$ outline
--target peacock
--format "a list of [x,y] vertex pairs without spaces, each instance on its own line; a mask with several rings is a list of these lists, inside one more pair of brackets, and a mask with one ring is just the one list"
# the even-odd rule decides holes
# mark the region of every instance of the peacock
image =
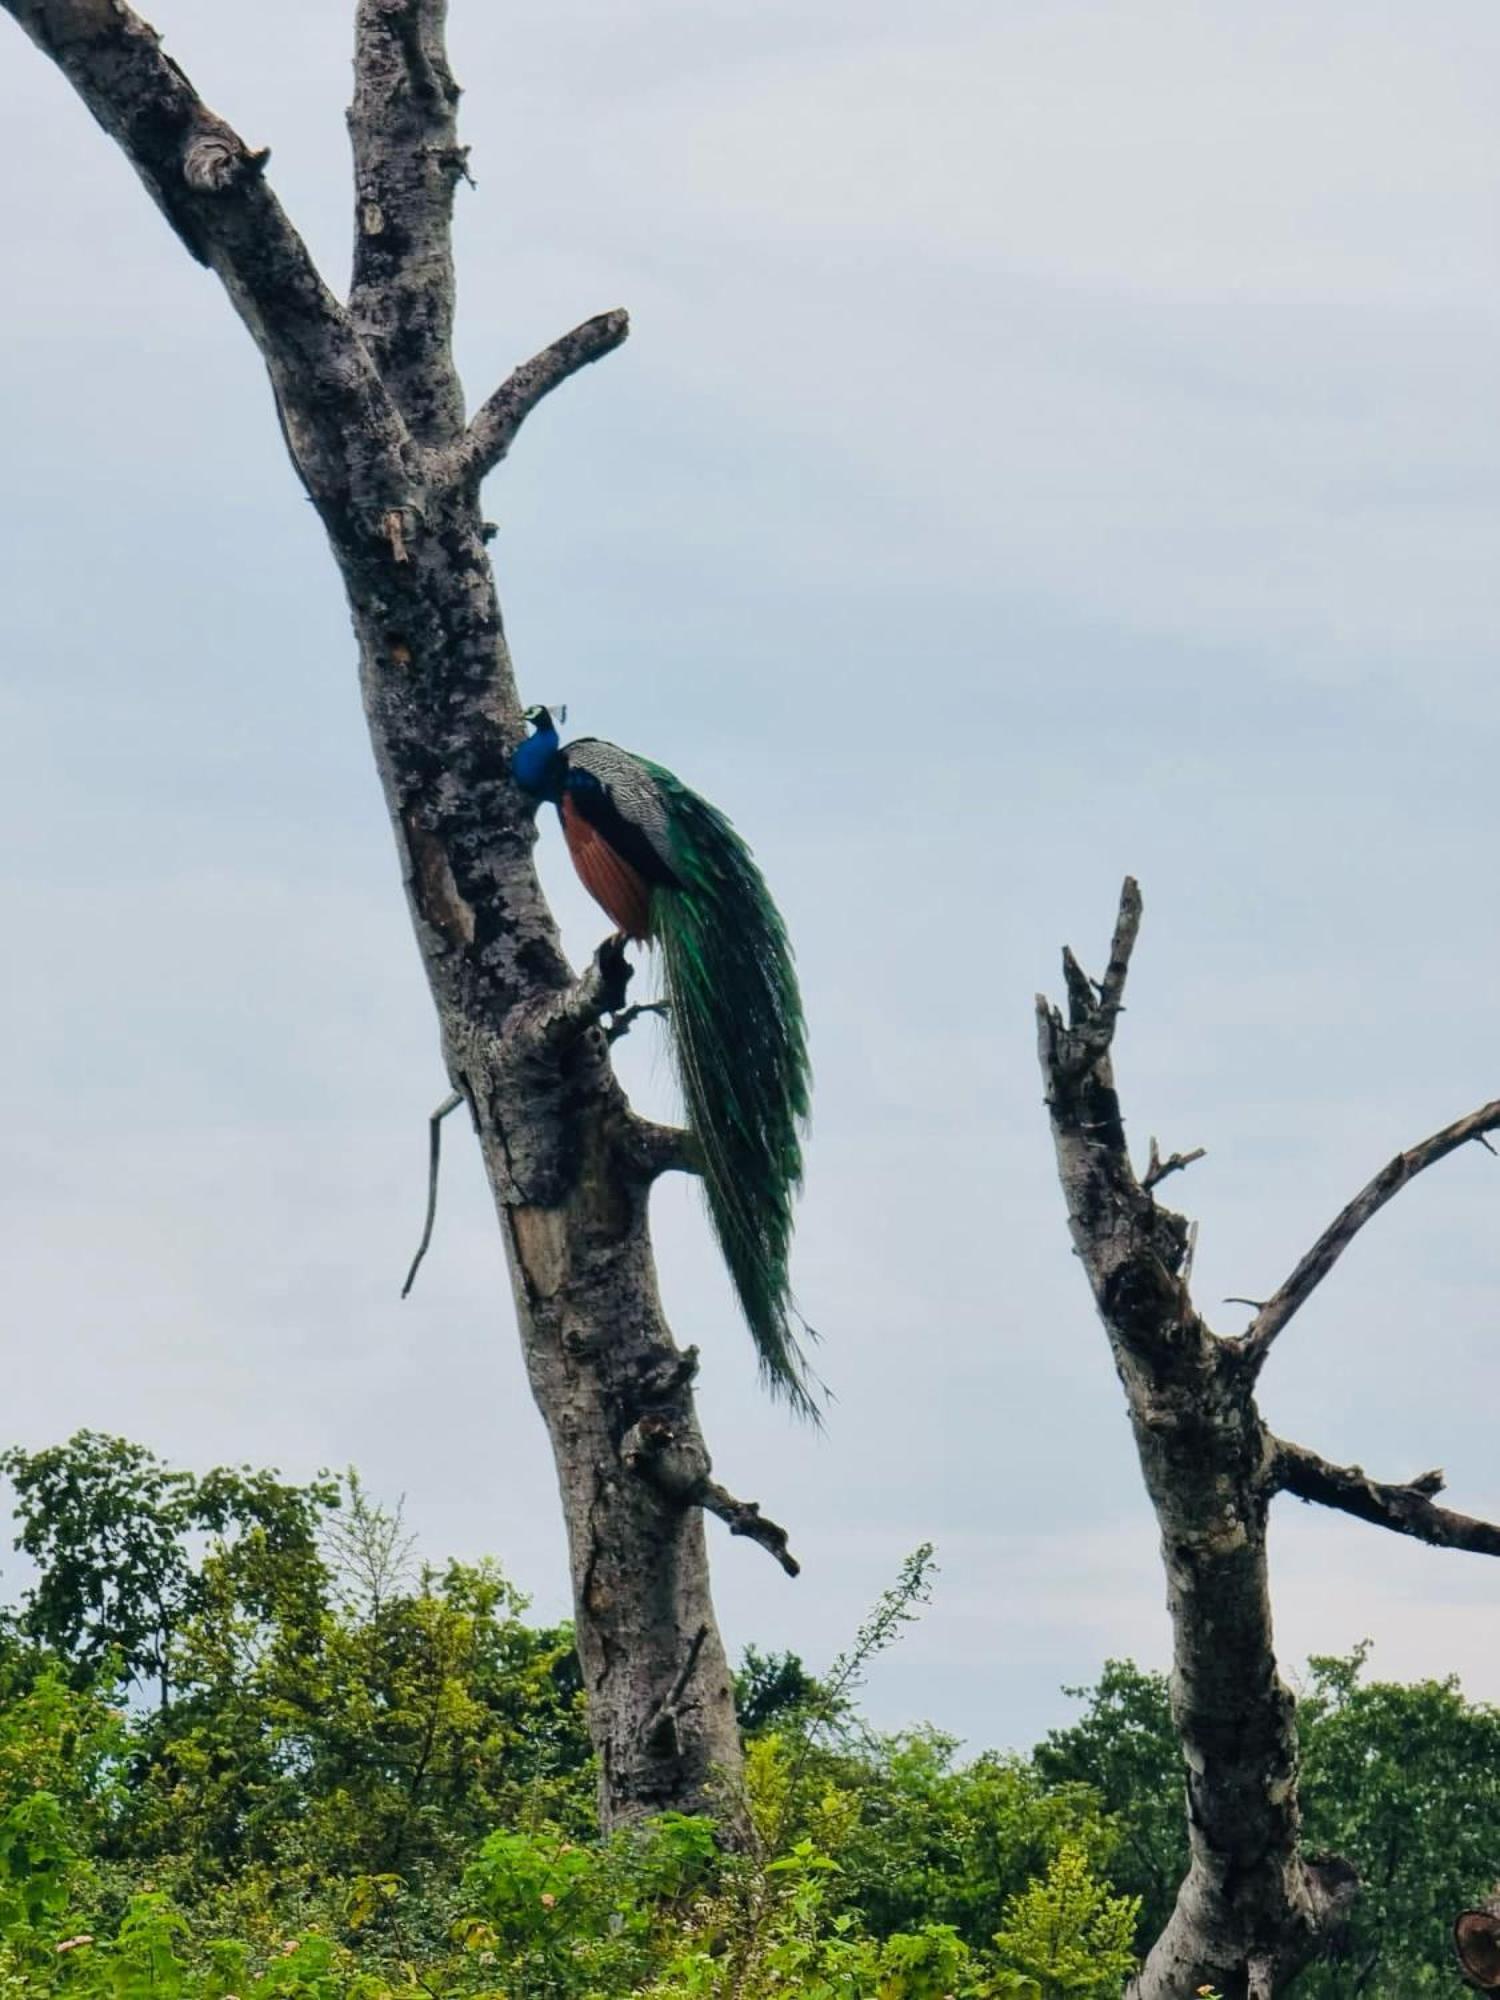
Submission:
[[793,1201],[802,1181],[801,1135],[807,1126],[810,1077],[802,1006],[786,929],[748,848],[725,816],[664,768],[598,738],[577,738],[563,746],[551,711],[539,706],[525,713],[531,732],[511,757],[511,773],[525,793],[557,806],[570,856],[583,884],[625,938],[655,945],[663,968],[670,1041],[690,1128],[698,1142],[707,1207],[768,1386],[805,1415],[817,1416],[807,1365],[795,1335],[788,1269]]

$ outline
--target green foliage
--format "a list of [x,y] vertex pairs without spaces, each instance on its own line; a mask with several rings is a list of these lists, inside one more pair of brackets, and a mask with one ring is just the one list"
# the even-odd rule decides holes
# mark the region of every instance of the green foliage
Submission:
[[1048,1787],[1074,1784],[1089,1787],[1118,1825],[1121,1835],[1108,1872],[1116,1888],[1139,1901],[1137,1947],[1143,1954],[1169,1917],[1188,1862],[1184,1779],[1181,1753],[1171,1718],[1167,1680],[1128,1661],[1109,1660],[1093,1689],[1070,1688],[1064,1691],[1088,1703],[1083,1716],[1068,1727],[1050,1732],[1034,1753],[1035,1772]]
[[[1362,1883],[1350,1922],[1331,1959],[1303,1972],[1297,1991],[1309,2000],[1408,2000],[1453,1990],[1451,1927],[1456,1912],[1487,1895],[1500,1871],[1500,1710],[1466,1700],[1454,1680],[1403,1685],[1365,1681],[1366,1646],[1343,1658],[1315,1658],[1298,1709],[1304,1839],[1308,1852],[1336,1852],[1356,1865]],[[1069,1780],[1091,1784],[1122,1832],[1107,1872],[1117,1891],[1142,1898],[1136,1948],[1145,1950],[1164,1922],[1187,1864],[1181,1758],[1171,1727],[1166,1679],[1122,1662],[1109,1662],[1077,1723],[1050,1734],[1034,1755],[1035,1770],[1051,1786]]]
[[725,1995],[727,2000],[753,2000],[793,1994],[816,2000],[935,2000],[960,1993],[978,1996],[990,1991],[982,1964],[950,1927],[933,1923],[878,1939],[861,1928],[851,1910],[839,1907],[841,1867],[809,1841],[803,1839],[763,1868],[744,1870],[737,1897],[729,1904],[724,1923],[724,1951],[699,1954],[692,1984],[663,1984],[662,1995]]
[[[1025,1755],[968,1757],[937,1730],[872,1733],[853,1706],[863,1672],[921,1610],[932,1584],[931,1549],[916,1550],[840,1659],[817,1677],[792,1656],[747,1655],[738,1684],[759,1857],[722,1856],[707,1822],[673,1815],[601,1840],[571,1634],[526,1623],[524,1602],[492,1565],[415,1566],[401,1520],[347,1479],[299,1487],[248,1469],[187,1477],[124,1442],[86,1433],[52,1452],[9,1455],[22,1542],[38,1571],[20,1606],[0,1615],[0,2000],[416,2000],[792,2000],[1112,2000],[1173,1897],[1184,1861],[1180,1766],[1161,1678],[1112,1661],[1075,1722]],[[1500,1712],[1465,1701],[1454,1682],[1395,1688],[1366,1680],[1363,1653],[1314,1663],[1300,1713],[1308,1846],[1348,1854],[1366,1882],[1339,1957],[1302,1975],[1308,2000],[1413,2000],[1449,1990],[1448,1925],[1500,1873]]]
[[[186,1621],[231,1581],[247,1614],[275,1615],[267,1593],[286,1590],[290,1566],[300,1566],[304,1587],[315,1590],[321,1568],[315,1553],[319,1516],[338,1502],[338,1487],[324,1478],[306,1487],[287,1486],[273,1472],[219,1468],[199,1477],[169,1469],[142,1446],[83,1430],[66,1443],[34,1454],[14,1448],[0,1456],[0,1469],[11,1482],[19,1528],[16,1545],[37,1563],[38,1579],[23,1599],[18,1629],[70,1665],[80,1686],[109,1671],[129,1682],[155,1682],[162,1706],[170,1699],[172,1646]],[[214,1562],[197,1568],[190,1548],[194,1536],[215,1537]]]
[[1455,1915],[1490,1891],[1500,1870],[1500,1709],[1466,1701],[1454,1679],[1399,1685],[1363,1682],[1366,1647],[1345,1659],[1314,1658],[1300,1713],[1304,1745],[1303,1803],[1306,1839],[1311,1850],[1341,1853],[1359,1869],[1361,1887],[1337,1963],[1312,1969],[1302,1983],[1309,2000],[1327,2000],[1356,1991],[1372,2000],[1414,2000],[1419,1994],[1452,1992],[1451,1928]]
[[95,1690],[72,1687],[61,1662],[28,1657],[25,1677],[0,1671],[0,1813],[43,1791],[54,1796],[86,1847],[103,1841],[122,1808],[121,1772],[132,1741],[124,1713]]
[[[387,2000],[425,1990],[435,2000],[772,2000],[928,2000],[1014,1990],[988,1939],[998,1892],[985,1873],[1002,1850],[1016,1889],[1070,1837],[1104,1854],[1112,1836],[1078,1787],[1048,1795],[1018,1759],[959,1766],[954,1745],[931,1734],[880,1739],[857,1725],[851,1697],[870,1661],[899,1637],[930,1591],[931,1549],[917,1550],[826,1677],[753,1656],[740,1685],[763,1727],[751,1745],[752,1810],[767,1842],[759,1858],[723,1856],[706,1821],[669,1815],[601,1841],[569,1634],[527,1626],[522,1602],[493,1567],[412,1570],[400,1524],[348,1479],[336,1517],[317,1493],[242,1474],[188,1481],[119,1441],[85,1437],[56,1453],[11,1463],[27,1484],[22,1531],[42,1565],[24,1614],[32,1625],[0,1658],[0,1996],[70,1994],[84,2000]],[[944,1915],[930,1910],[949,1849],[966,1858]],[[115,1688],[151,1676],[159,1699],[117,1707]]]
[[960,1764],[954,1740],[929,1729],[868,1741],[862,1749],[829,1762],[829,1774],[855,1803],[856,1811],[838,1849],[865,1918],[880,1933],[928,1921],[947,1923],[973,1945],[985,1944],[1003,1920],[1007,1904],[1065,1848],[1077,1849],[1095,1868],[1107,1867],[1119,1844],[1118,1830],[1089,1788],[1072,1782],[1049,1788],[1028,1759],[991,1754]]
[[25,1933],[38,1929],[60,1914],[68,1905],[77,1855],[66,1818],[55,1795],[39,1790],[15,1803],[0,1819],[0,1931]]
[[433,1889],[436,1902],[423,1942],[433,1944],[444,1915],[440,1885],[457,1883],[469,1852],[498,1824],[560,1823],[581,1834],[591,1825],[593,1789],[575,1658],[567,1630],[538,1630],[522,1622],[523,1602],[493,1567],[452,1564],[440,1574],[430,1570],[362,1614],[333,1593],[309,1607],[295,1590],[275,1619],[251,1631],[239,1596],[229,1587],[186,1625],[174,1653],[181,1691],[171,1710],[139,1726],[141,1769],[125,1831],[132,1856],[150,1861],[179,1898],[216,1907],[227,1924],[275,1927],[325,1907],[328,1882],[372,1882],[388,1876]]
[[[54,1796],[74,1849],[91,1859],[99,1919],[77,1929],[106,1929],[145,1881],[190,1915],[197,1931],[233,1933],[263,1955],[309,1924],[359,1935],[363,1954],[383,1962],[445,1947],[458,1884],[473,1849],[499,1824],[556,1824],[581,1834],[592,1828],[593,1782],[571,1633],[527,1625],[523,1601],[491,1565],[408,1572],[400,1526],[349,1480],[341,1514],[332,1482],[297,1487],[252,1470],[183,1476],[127,1442],[85,1434],[40,1454],[8,1453],[22,1546],[39,1565],[0,1663],[0,1813],[34,1790]],[[156,1704],[113,1705],[116,1687],[152,1685]]]
[[734,1678],[736,1711],[742,1732],[748,1736],[783,1727],[804,1725],[819,1719],[839,1721],[839,1707],[822,1681],[811,1675],[799,1657],[791,1652],[765,1655],[752,1645],[747,1647]]
[[466,1952],[500,1969],[503,1983],[540,2000],[644,1991],[653,1974],[681,1957],[678,1918],[698,1889],[707,1883],[718,1859],[712,1826],[703,1819],[668,1813],[607,1842],[585,1845],[532,1834],[497,1832],[484,1842],[464,1881],[466,1912],[456,1929]]
[[1106,1885],[1095,1877],[1083,1848],[1068,1844],[1052,1860],[1045,1875],[1011,1900],[994,1944],[1008,1969],[1036,1983],[1038,2000],[1114,2000],[1134,1965],[1133,1937],[1138,1908],[1133,1898],[1111,1896]]

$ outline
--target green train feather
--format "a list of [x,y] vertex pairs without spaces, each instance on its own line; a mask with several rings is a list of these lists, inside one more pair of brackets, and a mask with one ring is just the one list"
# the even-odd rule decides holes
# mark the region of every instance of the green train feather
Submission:
[[723,815],[660,766],[647,764],[667,802],[673,863],[682,887],[657,886],[651,894],[652,927],[663,965],[675,1062],[688,1118],[703,1153],[703,1182],[709,1213],[768,1382],[806,1414],[816,1414],[804,1358],[792,1327],[789,1264],[793,1201],[802,1183],[801,1133],[809,1115],[810,1073],[800,995],[785,927],[746,845]]

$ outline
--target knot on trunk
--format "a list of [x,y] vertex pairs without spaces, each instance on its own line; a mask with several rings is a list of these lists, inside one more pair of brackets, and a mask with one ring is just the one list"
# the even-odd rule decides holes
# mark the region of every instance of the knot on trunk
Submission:
[[186,148],[183,164],[183,176],[188,187],[195,193],[213,195],[230,190],[246,177],[255,177],[262,173],[270,156],[269,148],[250,151],[228,126],[216,125],[197,132]]
[[[1127,1343],[1148,1354],[1158,1353],[1196,1323],[1190,1300],[1168,1263],[1150,1249],[1144,1249],[1105,1272],[1099,1294],[1099,1308],[1107,1322]],[[1169,1212],[1157,1210],[1158,1219]]]
[[689,1505],[699,1499],[712,1468],[707,1448],[694,1430],[679,1428],[666,1413],[654,1412],[644,1416],[627,1431],[620,1445],[621,1461],[630,1472],[646,1476],[657,1489],[670,1498]]
[[1353,1864],[1341,1856],[1326,1854],[1308,1857],[1304,1865],[1305,1878],[1314,1919],[1325,1951],[1337,1949],[1360,1888],[1359,1872]]
[[657,1406],[670,1402],[695,1380],[699,1367],[699,1350],[695,1343],[682,1350],[672,1349],[653,1356],[636,1372],[632,1387],[637,1403],[643,1410],[649,1407],[653,1418],[665,1415]]

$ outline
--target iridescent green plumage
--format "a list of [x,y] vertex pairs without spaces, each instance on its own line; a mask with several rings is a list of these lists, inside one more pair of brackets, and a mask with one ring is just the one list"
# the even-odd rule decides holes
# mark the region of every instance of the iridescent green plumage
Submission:
[[656,885],[651,894],[652,927],[664,967],[675,1060],[691,1128],[701,1144],[707,1206],[768,1383],[807,1414],[816,1414],[803,1357],[793,1330],[788,1263],[794,1197],[803,1179],[800,1134],[809,1113],[809,1067],[800,997],[785,927],[749,850],[726,818],[667,771],[642,759],[667,804],[673,865],[681,886]]

